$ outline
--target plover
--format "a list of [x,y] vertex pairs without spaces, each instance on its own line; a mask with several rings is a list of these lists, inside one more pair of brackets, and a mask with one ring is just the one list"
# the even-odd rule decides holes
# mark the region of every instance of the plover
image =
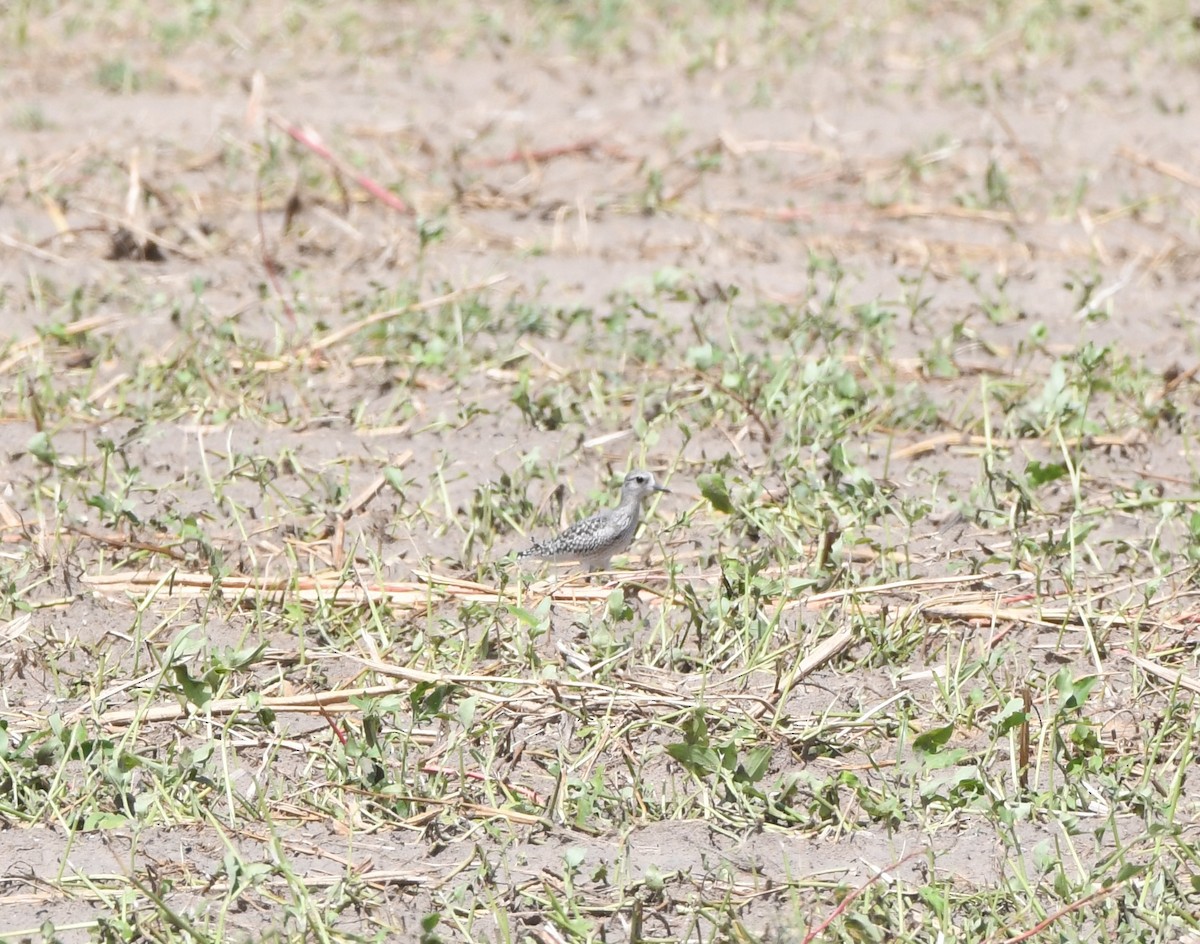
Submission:
[[623,482],[619,504],[613,509],[602,511],[575,523],[556,536],[544,542],[535,542],[516,556],[518,560],[538,559],[555,563],[579,561],[592,572],[606,569],[612,556],[625,550],[631,545],[639,524],[642,501],[656,492],[670,492],[667,488],[657,484],[652,473],[639,470],[628,473]]

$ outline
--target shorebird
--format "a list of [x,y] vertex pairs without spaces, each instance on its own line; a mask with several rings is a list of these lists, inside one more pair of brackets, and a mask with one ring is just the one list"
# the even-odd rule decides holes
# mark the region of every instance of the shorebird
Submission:
[[535,542],[516,556],[518,560],[538,559],[556,563],[577,561],[585,565],[591,573],[606,569],[612,556],[625,550],[631,545],[639,524],[642,500],[657,492],[670,492],[667,488],[657,484],[652,473],[639,470],[628,473],[623,482],[619,504],[614,508],[597,513],[573,524],[556,536],[544,542]]

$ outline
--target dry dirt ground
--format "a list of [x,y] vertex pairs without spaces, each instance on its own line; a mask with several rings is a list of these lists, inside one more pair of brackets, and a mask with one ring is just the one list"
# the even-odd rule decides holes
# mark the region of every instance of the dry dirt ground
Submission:
[[[35,939],[746,940],[768,934],[792,941],[843,904],[825,939],[1006,939],[1054,919],[1035,939],[1195,934],[1198,818],[1192,694],[1200,685],[1192,593],[1200,255],[1200,21],[1182,4],[589,4],[273,3],[21,3],[5,10],[0,65],[0,693],[0,932]],[[672,487],[618,572],[585,584],[564,571],[516,573],[505,555],[555,524],[609,502],[621,473],[646,464]]]

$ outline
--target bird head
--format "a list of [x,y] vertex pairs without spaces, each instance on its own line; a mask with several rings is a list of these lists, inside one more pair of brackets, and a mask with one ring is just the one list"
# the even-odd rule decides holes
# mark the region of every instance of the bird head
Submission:
[[639,501],[656,492],[669,492],[669,489],[657,484],[652,473],[641,470],[635,470],[626,475],[622,489],[622,498],[627,500],[633,496]]

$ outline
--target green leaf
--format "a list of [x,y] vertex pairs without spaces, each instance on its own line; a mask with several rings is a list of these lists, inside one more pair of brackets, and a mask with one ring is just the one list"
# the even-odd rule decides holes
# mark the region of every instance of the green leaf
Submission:
[[725,744],[714,749],[715,756],[717,757],[721,769],[727,772],[734,772],[738,766],[737,748],[731,744]]
[[634,610],[627,600],[623,589],[617,588],[609,594],[606,607],[609,618],[615,621],[631,620],[634,615]]
[[921,797],[928,802],[939,800],[957,808],[964,806],[968,799],[983,792],[984,788],[978,769],[975,765],[967,765],[956,768],[941,776],[927,780],[920,785]]
[[1189,519],[1189,529],[1193,538],[1200,538],[1200,511],[1192,513]]
[[716,351],[710,341],[688,349],[685,356],[686,362],[697,369],[703,371],[708,369],[721,360],[721,351]]
[[913,743],[913,749],[922,754],[936,754],[948,742],[954,731],[954,725],[950,724],[927,731],[917,737]]
[[1077,710],[1082,708],[1091,692],[1099,681],[1097,676],[1083,676],[1076,679],[1067,668],[1063,668],[1056,676],[1055,684],[1060,696],[1060,711],[1067,710]]
[[226,650],[220,657],[228,671],[234,671],[246,669],[260,661],[267,648],[267,644],[265,641],[255,646],[249,646],[234,650]]
[[415,685],[408,695],[409,704],[414,716],[423,720],[427,720],[438,715],[442,708],[443,704],[454,689],[449,683],[420,682]]
[[192,677],[184,665],[174,665],[174,672],[177,681],[187,701],[199,708],[203,708],[212,698],[212,692],[209,685]]
[[747,752],[741,760],[738,773],[735,779],[750,783],[756,783],[764,776],[770,763],[773,751],[769,746],[760,746]]
[[509,614],[517,619],[522,623],[531,628],[537,628],[541,625],[541,620],[539,616],[525,608],[513,605],[506,606]]
[[435,931],[441,920],[441,915],[438,913],[432,913],[423,917],[420,922],[421,930],[419,937],[420,944],[443,944],[443,938]]
[[382,474],[385,481],[393,490],[403,496],[404,492],[404,478],[401,469],[389,466],[384,469]]
[[956,748],[954,749],[926,754],[922,759],[924,768],[931,771],[953,767],[959,764],[967,757],[969,752],[964,748]]
[[732,514],[734,509],[724,477],[717,473],[707,473],[699,476],[697,482],[702,494],[716,510],[728,514]]
[[720,761],[715,751],[705,746],[685,743],[666,744],[666,753],[681,764],[690,772],[698,776],[706,776],[712,774],[720,768]]
[[998,714],[995,721],[997,735],[1003,735],[1027,721],[1028,717],[1024,710],[1024,702],[1022,698],[1014,697],[1008,701]]
[[1131,863],[1126,863],[1120,870],[1117,877],[1117,882],[1122,882],[1142,874],[1146,869],[1146,865],[1138,865]]
[[185,628],[172,642],[167,650],[166,659],[169,663],[181,662],[186,660],[203,650],[206,642],[195,623]]
[[691,745],[708,747],[709,739],[705,709],[699,706],[684,720],[681,726],[686,742]]
[[940,889],[930,886],[917,889],[918,894],[930,907],[934,912],[940,916],[946,916],[949,912],[949,904],[947,899]]
[[471,696],[461,700],[457,706],[457,713],[458,719],[465,730],[470,730],[473,725],[478,706],[479,700],[478,696]]
[[564,854],[564,863],[569,871],[576,871],[582,864],[585,860],[587,855],[587,849],[583,847],[574,846],[568,848]]
[[84,832],[99,830],[104,831],[123,828],[129,825],[129,819],[125,815],[108,812],[94,812],[84,818],[83,828]]
[[57,458],[57,454],[48,434],[43,431],[38,431],[26,442],[26,451],[41,462],[47,465],[54,465]]
[[1044,464],[1037,460],[1031,460],[1026,467],[1026,476],[1031,486],[1038,487],[1064,477],[1067,473],[1067,467],[1061,463],[1050,463]]

